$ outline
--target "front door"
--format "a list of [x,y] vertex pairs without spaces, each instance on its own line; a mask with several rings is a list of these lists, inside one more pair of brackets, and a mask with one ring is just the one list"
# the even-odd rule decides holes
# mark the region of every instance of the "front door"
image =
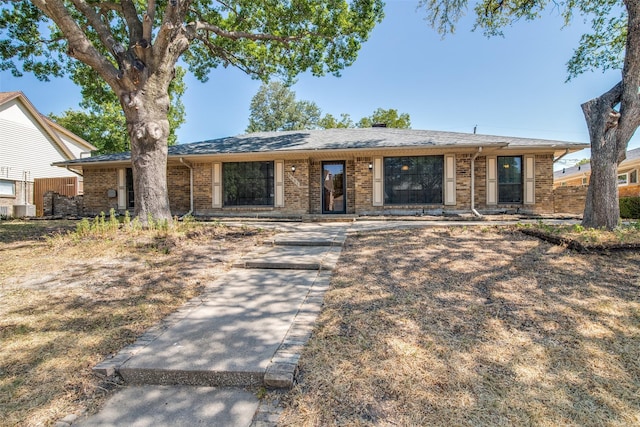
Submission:
[[346,208],[345,161],[334,161],[332,162],[322,162],[322,178],[323,182],[322,189],[322,212],[326,214],[335,213],[346,213]]

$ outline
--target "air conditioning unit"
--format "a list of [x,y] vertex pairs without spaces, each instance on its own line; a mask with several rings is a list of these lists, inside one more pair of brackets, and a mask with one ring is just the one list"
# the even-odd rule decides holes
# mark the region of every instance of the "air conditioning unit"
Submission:
[[17,218],[30,217],[35,217],[36,212],[36,208],[35,205],[14,205],[13,208],[13,216]]
[[0,219],[3,219],[8,218],[12,216],[12,210],[11,206],[0,206]]

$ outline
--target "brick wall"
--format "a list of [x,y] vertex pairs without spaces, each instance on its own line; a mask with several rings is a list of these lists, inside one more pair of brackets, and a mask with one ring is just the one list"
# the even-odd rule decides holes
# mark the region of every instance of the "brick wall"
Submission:
[[213,202],[212,197],[212,163],[198,163],[192,165],[194,176],[194,215],[204,215],[212,212],[212,206]]
[[84,211],[86,215],[91,216],[99,215],[102,212],[108,213],[111,208],[118,209],[118,197],[108,197],[107,190],[117,190],[117,168],[91,168],[86,167],[83,169],[84,183]]
[[584,211],[587,191],[587,187],[576,187],[565,186],[556,188],[553,192],[554,204],[554,213],[568,214],[581,215]]
[[355,212],[369,212],[383,209],[380,207],[373,207],[373,172],[368,166],[373,162],[373,158],[369,157],[357,157],[354,162],[354,172],[353,181],[355,197],[354,202],[354,206]]
[[[280,212],[288,214],[305,214],[309,212],[309,185],[310,175],[309,160],[305,159],[297,159],[295,160],[288,160],[284,162],[284,208],[275,208]],[[295,172],[291,171],[292,165],[296,168]]]
[[640,197],[640,185],[636,184],[629,184],[631,185],[624,186],[620,186],[619,189],[619,197]]
[[182,164],[177,166],[169,166],[167,170],[167,181],[171,213],[178,216],[186,214],[190,208],[190,169]]
[[472,155],[468,154],[456,154],[456,206],[445,206],[444,210],[470,210],[471,206],[471,159]]
[[535,155],[535,206],[525,205],[525,209],[540,214],[544,213],[549,214],[554,212],[553,174],[553,154]]

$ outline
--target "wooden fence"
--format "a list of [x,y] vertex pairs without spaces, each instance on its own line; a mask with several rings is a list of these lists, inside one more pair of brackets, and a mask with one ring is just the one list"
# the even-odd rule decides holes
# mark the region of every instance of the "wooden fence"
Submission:
[[38,178],[34,179],[34,203],[36,206],[36,216],[43,216],[43,197],[46,191],[51,191],[66,196],[75,196],[83,193],[82,182],[76,177],[64,177],[62,178]]

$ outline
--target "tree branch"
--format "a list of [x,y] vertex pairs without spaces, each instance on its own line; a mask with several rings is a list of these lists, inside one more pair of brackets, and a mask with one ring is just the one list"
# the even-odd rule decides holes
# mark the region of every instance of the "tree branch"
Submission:
[[[581,105],[585,118],[592,143],[597,142],[603,145],[609,132],[615,132],[617,128],[620,115],[614,108],[621,100],[623,92],[623,83],[620,82],[611,89],[598,97],[586,102]],[[602,147],[592,147],[596,151]]]
[[93,7],[87,4],[85,0],[71,0],[74,5],[87,19],[98,35],[103,45],[113,53],[116,58],[120,57],[125,50],[123,46],[116,42],[109,27],[100,19],[100,16]]
[[142,36],[150,45],[151,41],[153,24],[155,19],[155,14],[156,4],[155,0],[148,0],[147,9],[146,13],[143,20],[143,34]]
[[292,36],[288,36],[284,37],[271,34],[257,33],[252,33],[241,31],[231,31],[225,30],[215,25],[200,21],[195,23],[195,30],[197,31],[202,30],[209,31],[217,35],[217,36],[233,40],[246,39],[256,41],[277,41],[286,44],[292,41],[300,40],[312,34],[307,32]]
[[143,25],[139,18],[135,5],[131,0],[121,0],[122,8],[122,13],[126,21],[129,32],[130,44],[138,43],[143,37]]
[[70,14],[61,0],[31,0],[35,6],[58,25],[57,26],[68,41],[69,51],[69,55],[78,59],[96,70],[104,80],[114,88],[117,84],[117,77],[118,71],[95,47],[87,37],[76,21]]

